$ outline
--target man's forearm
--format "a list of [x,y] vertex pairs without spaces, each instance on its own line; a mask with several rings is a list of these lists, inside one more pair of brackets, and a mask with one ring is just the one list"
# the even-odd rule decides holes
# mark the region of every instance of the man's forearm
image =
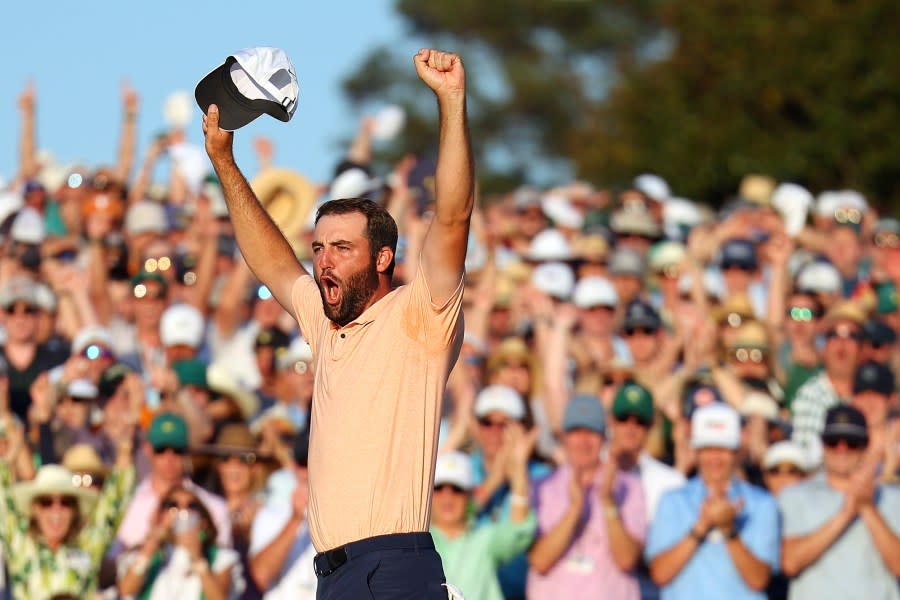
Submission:
[[843,508],[839,513],[830,519],[823,527],[808,535],[800,537],[785,538],[782,545],[782,572],[789,577],[794,577],[807,567],[818,559],[844,530],[856,516]]
[[453,95],[445,99],[439,99],[440,123],[439,158],[435,174],[436,197],[435,218],[443,223],[452,224],[462,221],[468,222],[471,216],[474,199],[474,167],[466,120],[466,112],[465,97]]
[[754,590],[759,591],[765,589],[770,576],[770,567],[764,562],[755,557],[743,543],[739,537],[735,537],[727,541],[726,547],[733,562],[738,572],[748,587]]
[[642,544],[627,531],[622,520],[620,512],[615,503],[604,503],[605,517],[610,550],[613,560],[620,570],[627,572],[635,568],[640,559],[642,551]]
[[860,510],[860,514],[868,529],[880,556],[887,567],[895,577],[900,577],[900,538],[890,528],[874,505],[869,505]]
[[657,585],[662,586],[668,585],[682,570],[689,561],[701,543],[699,539],[689,534],[675,545],[656,556],[650,563],[650,577]]
[[286,310],[292,312],[290,301],[290,286],[295,278],[302,273],[302,268],[297,260],[291,247],[280,230],[259,202],[246,179],[233,160],[222,160],[212,163],[220,180],[237,241],[246,262],[257,278],[268,287]]
[[544,535],[538,538],[528,555],[528,561],[538,574],[546,574],[563,555],[574,537],[581,517],[581,506],[570,505],[560,522]]
[[297,533],[303,521],[301,517],[293,515],[278,535],[271,543],[250,559],[249,569],[250,573],[260,590],[266,590],[275,583],[275,579],[281,571],[292,547],[297,537]]

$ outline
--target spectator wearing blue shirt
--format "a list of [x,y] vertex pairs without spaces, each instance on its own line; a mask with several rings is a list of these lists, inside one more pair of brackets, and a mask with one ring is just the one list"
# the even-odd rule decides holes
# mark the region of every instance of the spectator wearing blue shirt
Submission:
[[652,579],[661,587],[663,600],[697,599],[765,599],[765,589],[772,571],[779,562],[779,521],[777,505],[769,493],[736,478],[740,440],[740,418],[735,410],[723,403],[715,403],[696,410],[692,418],[691,444],[697,454],[698,474],[682,487],[668,492],[662,497],[650,529],[645,552]]

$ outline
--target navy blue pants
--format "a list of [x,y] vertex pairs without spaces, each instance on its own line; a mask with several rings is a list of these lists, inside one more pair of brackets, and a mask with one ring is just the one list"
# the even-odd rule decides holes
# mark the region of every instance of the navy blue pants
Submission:
[[448,594],[443,585],[445,578],[441,561],[429,532],[378,536],[357,541],[327,552],[318,554],[315,559],[317,578],[317,600],[447,600]]

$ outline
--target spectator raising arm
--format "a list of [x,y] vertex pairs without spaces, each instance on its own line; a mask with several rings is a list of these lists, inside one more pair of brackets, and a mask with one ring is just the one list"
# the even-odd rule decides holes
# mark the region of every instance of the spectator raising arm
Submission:
[[116,165],[115,175],[119,182],[127,182],[133,169],[136,143],[136,125],[139,106],[139,96],[126,80],[122,85],[121,91],[124,114],[124,120],[122,125],[121,136]]
[[22,127],[20,141],[20,168],[19,175],[23,182],[35,176],[39,169],[36,157],[35,110],[35,92],[33,84],[29,83],[19,98],[19,106],[22,116]]

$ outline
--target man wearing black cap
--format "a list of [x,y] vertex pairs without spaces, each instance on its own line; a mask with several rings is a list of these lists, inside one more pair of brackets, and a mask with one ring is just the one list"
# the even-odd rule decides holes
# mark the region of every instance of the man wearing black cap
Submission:
[[[303,432],[296,437],[290,463],[271,477],[284,481],[286,490],[292,489],[289,499],[273,493],[269,500],[255,516],[251,532],[250,557],[250,574],[261,590],[266,590],[265,599],[270,600],[314,600],[318,581],[312,564],[315,550],[310,539],[307,520],[308,484],[307,466],[309,437],[307,432]],[[282,488],[279,481],[273,488]]]
[[649,303],[642,300],[633,300],[626,306],[622,328],[622,332],[630,352],[634,369],[641,377],[645,384],[657,381],[670,372],[675,358],[675,345],[662,327],[662,321],[658,313]]
[[900,593],[896,580],[900,575],[900,489],[876,484],[874,469],[865,466],[864,459],[869,436],[864,415],[853,406],[841,405],[828,410],[822,438],[824,446],[824,473],[783,490],[779,502],[783,521],[782,570],[790,579],[790,598],[799,600],[812,599],[821,600],[855,598],[899,599]]
[[891,479],[895,474],[897,463],[897,453],[894,442],[889,439],[889,408],[894,405],[896,399],[895,380],[893,373],[885,364],[871,361],[861,364],[856,371],[851,404],[864,415],[869,435],[869,441],[865,464],[874,467],[880,467],[882,479]]

